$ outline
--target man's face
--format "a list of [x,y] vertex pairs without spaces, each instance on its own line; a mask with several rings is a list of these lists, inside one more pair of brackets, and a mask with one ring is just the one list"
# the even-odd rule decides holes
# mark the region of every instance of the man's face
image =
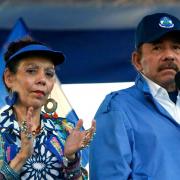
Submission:
[[147,77],[164,88],[169,89],[170,86],[175,86],[174,79],[175,75],[180,69],[180,42],[175,42],[177,41],[173,38],[167,37],[153,43],[144,43],[141,48],[141,53],[140,57],[139,64],[140,65],[136,66],[137,70],[144,74]]

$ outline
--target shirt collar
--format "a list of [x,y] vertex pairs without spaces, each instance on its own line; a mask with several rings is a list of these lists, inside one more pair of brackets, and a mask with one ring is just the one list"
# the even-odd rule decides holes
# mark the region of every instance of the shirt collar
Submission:
[[156,83],[149,79],[149,78],[142,74],[143,77],[146,81],[149,87],[150,91],[152,95],[152,96],[156,97],[163,93],[164,96],[166,94],[168,97],[168,94],[165,88],[164,88],[160,86]]

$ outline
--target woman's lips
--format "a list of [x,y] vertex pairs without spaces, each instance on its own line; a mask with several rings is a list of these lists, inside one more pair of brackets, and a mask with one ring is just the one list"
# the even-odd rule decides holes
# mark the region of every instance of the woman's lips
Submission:
[[36,93],[38,96],[45,96],[45,93],[43,91],[37,90],[32,92]]

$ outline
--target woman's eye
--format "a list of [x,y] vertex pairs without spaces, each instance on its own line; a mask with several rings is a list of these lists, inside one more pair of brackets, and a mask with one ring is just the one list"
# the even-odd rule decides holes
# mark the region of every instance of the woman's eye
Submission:
[[54,77],[55,73],[54,71],[47,71],[46,74],[48,77]]

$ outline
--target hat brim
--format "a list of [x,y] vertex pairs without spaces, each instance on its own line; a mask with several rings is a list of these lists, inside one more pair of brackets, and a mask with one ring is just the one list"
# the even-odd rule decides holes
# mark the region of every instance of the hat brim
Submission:
[[65,59],[65,57],[63,53],[59,51],[55,51],[51,49],[46,46],[37,44],[32,44],[34,45],[29,45],[21,49],[11,56],[10,57],[6,63],[6,65],[9,63],[18,59],[27,58],[25,57],[39,56],[43,57],[48,58],[53,62],[55,66],[63,63]]

